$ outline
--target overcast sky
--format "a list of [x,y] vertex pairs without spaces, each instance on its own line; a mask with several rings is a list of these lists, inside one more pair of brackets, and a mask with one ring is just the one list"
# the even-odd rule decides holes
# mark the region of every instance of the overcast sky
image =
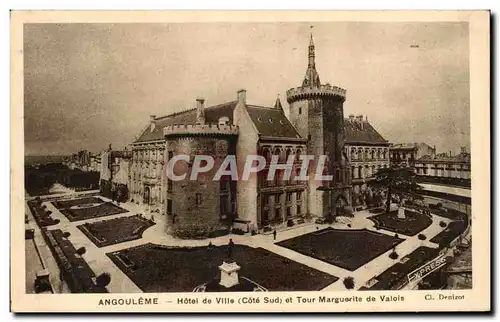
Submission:
[[331,23],[269,23],[141,24],[27,24],[24,31],[25,77],[25,132],[26,154],[69,154],[81,149],[97,152],[111,144],[119,149],[130,143],[148,123],[150,114],[163,115],[194,107],[196,97],[203,96],[209,106],[236,99],[236,91],[241,88],[247,89],[247,101],[252,104],[271,106],[279,93],[286,110],[285,90],[301,84],[307,65],[307,49],[311,24],[316,46],[316,66],[322,81],[347,89],[347,99],[344,105],[344,114],[363,114],[386,139],[392,142],[424,142],[437,147],[438,152],[459,151],[461,145],[470,146],[468,23],[377,23],[335,22]]

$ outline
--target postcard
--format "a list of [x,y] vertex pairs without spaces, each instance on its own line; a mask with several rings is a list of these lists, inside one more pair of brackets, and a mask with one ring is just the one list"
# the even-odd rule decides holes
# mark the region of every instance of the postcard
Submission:
[[36,11],[11,11],[11,312],[341,312],[490,311],[490,11]]

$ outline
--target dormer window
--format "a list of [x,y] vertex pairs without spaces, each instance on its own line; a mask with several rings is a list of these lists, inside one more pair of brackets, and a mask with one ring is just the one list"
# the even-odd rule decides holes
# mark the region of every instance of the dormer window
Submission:
[[260,122],[262,122],[262,119],[259,117],[257,117],[257,121]]
[[273,121],[270,117],[269,119],[269,123],[271,123],[272,125]]

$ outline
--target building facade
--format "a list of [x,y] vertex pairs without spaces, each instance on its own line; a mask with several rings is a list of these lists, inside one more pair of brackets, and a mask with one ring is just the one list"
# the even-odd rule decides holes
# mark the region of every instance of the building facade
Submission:
[[130,198],[129,188],[132,151],[126,150],[117,151],[109,149],[101,153],[100,189],[100,194],[114,200],[125,201]]
[[345,149],[346,154],[350,160],[353,192],[352,197],[352,204],[355,209],[362,209],[377,201],[368,185],[369,182],[375,178],[376,172],[382,168],[387,168],[390,166],[389,155],[389,142],[382,137],[369,122],[361,115],[355,116],[349,114],[349,118],[344,120],[346,134]]
[[445,153],[429,155],[424,155],[417,159],[415,165],[417,175],[428,177],[446,178],[465,179],[471,179],[471,164],[470,155],[463,146],[459,155],[453,155],[451,153]]
[[[344,148],[345,136],[343,105],[347,92],[339,87],[321,84],[315,65],[315,47],[311,36],[306,74],[301,86],[287,91],[290,114],[288,119],[278,98],[273,106],[258,106],[247,103],[245,90],[238,91],[236,100],[207,108],[203,99],[197,99],[195,108],[162,117],[151,116],[149,123],[132,145],[132,154],[130,172],[130,195],[134,202],[147,205],[167,216],[167,232],[186,237],[214,232],[232,223],[244,230],[257,230],[267,227],[284,224],[309,216],[331,218],[351,211],[352,190],[351,181],[351,167]],[[239,172],[243,169],[248,156],[260,155],[267,160],[265,168],[245,180],[234,180],[223,177],[219,180],[209,180],[227,156],[233,156]],[[195,181],[187,179],[173,181],[167,175],[167,171],[190,172],[195,155],[211,155],[216,164],[213,170],[204,174]],[[309,177],[306,181],[299,178],[302,161],[301,156],[306,154],[317,156],[308,170]],[[327,157],[322,169],[322,175],[331,175],[333,179],[325,181],[315,180],[316,163],[320,154]],[[168,162],[177,155],[189,155],[190,161],[177,161],[174,169],[167,169]],[[269,165],[272,160],[280,169],[268,177]],[[289,170],[292,176],[285,178],[283,174]]]
[[391,145],[390,150],[390,154],[391,164],[396,165],[404,166],[415,167],[416,160],[426,155],[435,155],[436,151],[435,147],[432,147],[425,143],[422,142],[418,143],[399,143]]

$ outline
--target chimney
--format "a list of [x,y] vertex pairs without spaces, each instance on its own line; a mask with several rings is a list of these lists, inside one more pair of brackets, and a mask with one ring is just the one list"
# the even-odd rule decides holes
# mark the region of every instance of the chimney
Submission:
[[153,132],[155,128],[155,119],[156,115],[151,114],[150,117],[150,131]]
[[363,115],[359,115],[356,117],[358,122],[360,125],[361,130],[365,129],[364,128],[363,121]]
[[244,89],[240,89],[238,92],[237,90],[238,104],[240,104],[246,105],[246,90]]
[[204,104],[204,98],[197,98],[196,101],[196,116],[197,114],[196,120],[196,124],[205,124]]
[[349,117],[349,121],[352,121],[350,122],[354,121],[355,117],[353,114],[350,114]]

